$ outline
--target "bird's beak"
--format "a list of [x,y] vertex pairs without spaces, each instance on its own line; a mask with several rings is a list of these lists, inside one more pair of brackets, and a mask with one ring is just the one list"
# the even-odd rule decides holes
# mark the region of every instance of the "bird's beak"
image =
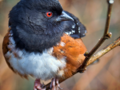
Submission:
[[62,14],[56,18],[57,23],[58,22],[62,21],[66,21],[70,20],[74,21],[75,20],[64,11],[62,11]]

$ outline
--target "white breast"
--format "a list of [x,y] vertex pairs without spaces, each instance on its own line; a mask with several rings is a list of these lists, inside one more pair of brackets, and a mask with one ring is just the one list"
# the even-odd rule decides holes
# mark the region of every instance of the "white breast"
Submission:
[[[51,55],[52,51],[51,50],[53,49],[47,50],[46,50],[42,53],[31,53],[27,52],[24,50],[19,50],[15,48],[15,43],[12,37],[9,38],[11,44],[7,46],[9,47],[8,48],[12,50],[12,52],[8,51],[5,56],[5,57],[10,60],[7,60],[16,72],[17,72],[23,75],[32,75],[37,78],[39,78],[45,80],[50,79],[54,77],[58,74],[59,69],[60,69],[64,68],[66,64],[65,59],[64,57],[62,60],[59,60],[57,59]],[[15,52],[18,56],[16,58],[15,54]]]

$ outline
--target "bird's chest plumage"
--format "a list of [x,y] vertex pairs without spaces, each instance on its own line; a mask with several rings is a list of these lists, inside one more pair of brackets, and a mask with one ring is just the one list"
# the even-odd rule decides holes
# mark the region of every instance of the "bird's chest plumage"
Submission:
[[[50,79],[57,76],[58,77],[66,78],[67,77],[71,76],[77,69],[82,63],[84,59],[84,54],[86,50],[85,46],[84,45],[80,39],[74,39],[69,36],[65,34],[61,37],[61,41],[55,46],[54,46],[49,49],[43,51],[43,53],[40,53],[28,52],[23,49],[24,50],[17,49],[15,46],[15,42],[13,38],[10,34],[7,34],[4,40],[3,45],[3,50],[5,58],[8,64],[14,72],[16,72],[22,76],[26,76],[31,75],[37,78],[40,78],[44,80]],[[7,42],[6,40],[7,38]]]
[[[44,80],[50,79],[56,76],[60,76],[59,75],[58,73],[60,68],[64,68],[66,65],[65,59],[64,57],[60,59],[60,60],[53,56],[52,57],[53,48],[47,49],[49,50],[44,50],[43,53],[28,52],[24,50],[21,50],[15,47],[15,41],[14,41],[12,36],[8,37],[8,39],[9,43],[8,41],[9,44],[5,47],[9,49],[8,50],[5,54],[5,57],[8,64],[12,69],[15,73],[16,72],[22,76],[26,76],[31,75],[37,78],[40,78]],[[3,47],[3,52],[4,50],[4,45]]]
[[[31,75],[37,78],[40,78],[44,80],[52,78],[56,76],[58,71],[59,71],[59,68],[64,68],[66,65],[65,59],[64,58],[60,60],[56,60],[58,59],[54,57],[50,54],[49,53],[48,51],[44,51],[42,54],[38,53],[29,53],[25,51],[21,51],[17,50],[17,53],[15,51],[11,52],[8,51],[5,55],[5,57],[8,57],[9,58],[8,62],[14,70],[16,72],[20,73],[20,74],[25,76],[27,75]],[[14,54],[16,53],[16,55]]]

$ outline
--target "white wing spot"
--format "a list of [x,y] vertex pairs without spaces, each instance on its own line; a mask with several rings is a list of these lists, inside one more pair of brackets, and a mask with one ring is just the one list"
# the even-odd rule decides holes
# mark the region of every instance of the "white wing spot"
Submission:
[[80,27],[78,29],[80,32]]
[[64,42],[60,42],[60,44],[63,48],[65,45],[65,43]]
[[73,32],[64,32],[68,35],[73,34]]
[[75,33],[74,29],[73,31],[72,29],[72,33]]
[[68,32],[64,32],[68,35],[70,34]]
[[74,29],[75,28],[75,24],[71,26],[73,27],[72,28]]

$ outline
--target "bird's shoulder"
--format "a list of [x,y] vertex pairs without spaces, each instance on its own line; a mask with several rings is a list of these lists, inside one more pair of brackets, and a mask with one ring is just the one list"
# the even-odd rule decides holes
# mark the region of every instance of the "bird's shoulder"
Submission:
[[66,34],[65,34],[61,37],[61,41],[55,46],[54,47],[53,51],[53,55],[57,57],[57,58],[61,58],[62,56],[66,56],[66,58],[69,62],[70,59],[75,59],[72,61],[75,61],[79,56],[81,53],[82,55],[86,52],[86,48],[84,44],[80,38],[79,39],[75,39],[70,36]]
[[80,38],[79,39],[75,39],[70,36],[66,34],[65,34],[61,37],[61,41],[56,45],[58,46],[54,46],[53,53],[53,57],[54,55],[57,59],[58,57],[58,60],[62,60],[60,59],[64,57],[66,58],[66,67],[64,69],[64,73],[65,73],[63,77],[68,78],[66,77],[70,77],[75,71],[76,73],[77,68],[82,64],[85,58],[84,54],[86,51],[87,50],[84,44]]

